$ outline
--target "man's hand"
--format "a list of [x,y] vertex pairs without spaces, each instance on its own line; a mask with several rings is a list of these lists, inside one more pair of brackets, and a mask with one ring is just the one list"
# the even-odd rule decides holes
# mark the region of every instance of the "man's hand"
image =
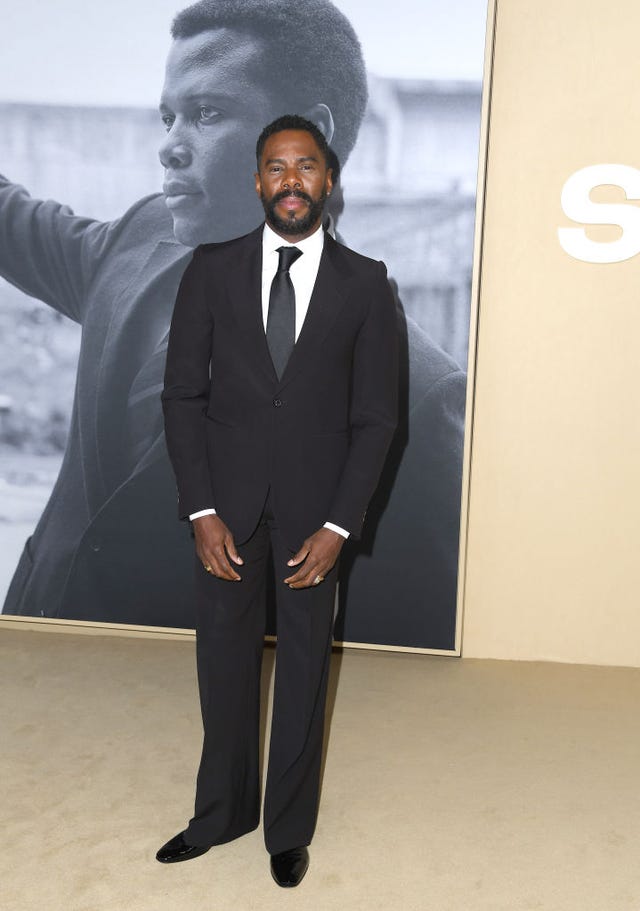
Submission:
[[284,581],[291,588],[298,589],[312,586],[320,583],[335,564],[345,540],[343,536],[332,530],[323,527],[305,540],[301,548],[293,558],[288,561],[288,566],[296,566],[305,562],[294,575],[288,577]]
[[243,565],[243,560],[238,556],[232,534],[217,514],[209,514],[196,518],[192,522],[196,543],[196,552],[206,570],[218,577],[232,581],[239,581],[241,578],[230,563],[229,558],[237,565]]

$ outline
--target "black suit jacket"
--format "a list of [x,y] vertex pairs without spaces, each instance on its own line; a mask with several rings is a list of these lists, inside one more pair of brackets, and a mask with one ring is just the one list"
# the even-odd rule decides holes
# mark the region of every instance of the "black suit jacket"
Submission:
[[355,253],[326,235],[318,273],[306,318],[283,377],[278,380],[269,355],[263,324],[261,299],[262,228],[231,242],[198,247],[179,287],[169,338],[163,400],[167,446],[177,479],[180,517],[213,505],[239,542],[247,540],[257,525],[269,488],[275,515],[292,551],[328,520],[358,537],[396,426],[398,390],[398,333],[395,303],[384,265]]

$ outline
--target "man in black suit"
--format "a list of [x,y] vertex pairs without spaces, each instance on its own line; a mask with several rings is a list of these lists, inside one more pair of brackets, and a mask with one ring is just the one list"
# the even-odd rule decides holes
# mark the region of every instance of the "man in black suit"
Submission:
[[266,567],[271,548],[275,565],[278,638],[273,717],[264,812],[265,840],[275,881],[282,886],[296,886],[306,871],[317,811],[322,734],[339,553],[346,537],[358,537],[396,426],[398,387],[398,336],[395,304],[383,264],[365,258],[334,241],[322,228],[323,203],[333,187],[326,138],[312,122],[290,114],[267,126],[258,139],[256,189],[264,205],[266,224],[250,234],[228,243],[197,247],[181,283],[171,326],[163,395],[166,439],[178,486],[180,517],[193,521],[196,543],[198,673],[205,734],[193,817],[187,829],[169,841],[156,855],[161,862],[183,861],[256,828],[259,818],[258,734],[260,665],[265,623]]

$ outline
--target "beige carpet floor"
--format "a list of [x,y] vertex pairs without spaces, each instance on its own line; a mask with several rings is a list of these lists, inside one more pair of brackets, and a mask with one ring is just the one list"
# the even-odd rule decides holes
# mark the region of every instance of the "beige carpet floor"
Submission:
[[[298,890],[280,890],[271,880],[260,830],[187,863],[163,867],[154,860],[155,849],[184,825],[190,814],[201,735],[192,643],[0,629],[0,671],[2,819],[0,906],[1,911],[263,911],[287,908],[308,911],[399,909],[413,911],[640,911],[640,670],[478,661],[354,651],[334,655],[330,725],[319,822],[312,848],[310,871]],[[265,683],[271,679],[273,651],[268,649],[265,662]]]

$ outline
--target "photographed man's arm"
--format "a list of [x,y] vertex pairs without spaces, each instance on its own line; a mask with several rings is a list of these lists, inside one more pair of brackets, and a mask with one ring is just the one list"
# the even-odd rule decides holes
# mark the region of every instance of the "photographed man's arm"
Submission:
[[[385,266],[380,262],[375,280],[372,284],[368,314],[360,330],[354,349],[352,369],[352,393],[350,415],[351,437],[348,455],[328,518],[331,524],[345,530],[355,537],[359,536],[367,506],[376,488],[397,423],[398,391],[398,327],[395,301],[387,279]],[[335,564],[345,540],[339,533],[324,526],[309,537],[288,565],[292,567],[303,565],[284,581],[293,588],[299,588],[314,584],[316,577],[322,578]]]
[[75,216],[69,207],[53,201],[33,199],[23,187],[0,175],[0,275],[25,293],[43,302],[75,321],[82,323],[87,299],[87,292],[110,236],[116,229],[117,222],[109,223]]

